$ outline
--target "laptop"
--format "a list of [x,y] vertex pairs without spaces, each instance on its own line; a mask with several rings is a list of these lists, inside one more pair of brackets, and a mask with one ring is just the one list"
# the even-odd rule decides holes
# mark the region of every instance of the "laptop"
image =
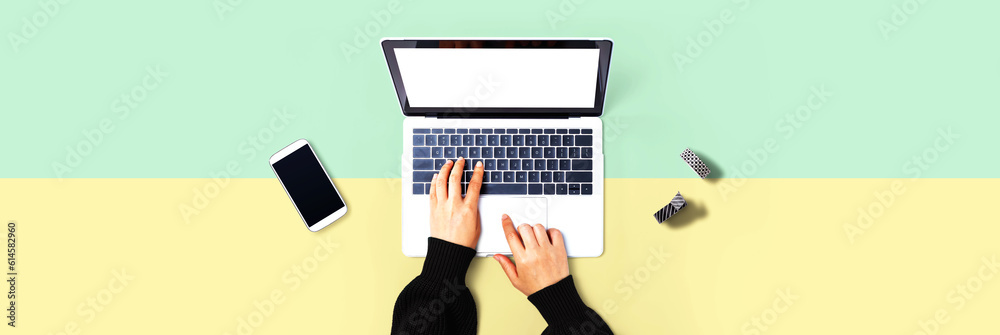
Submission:
[[601,116],[603,112],[613,42],[609,39],[526,39],[518,38],[432,39],[386,38],[381,43],[403,116],[402,193],[402,253],[410,257],[425,257],[429,235],[429,194],[431,178],[447,160],[464,157],[467,161],[461,185],[464,193],[476,162],[483,161],[485,170],[479,205],[481,231],[476,255],[511,254],[501,224],[501,214],[509,214],[516,225],[539,223],[563,232],[568,257],[597,257],[603,253],[604,176]]

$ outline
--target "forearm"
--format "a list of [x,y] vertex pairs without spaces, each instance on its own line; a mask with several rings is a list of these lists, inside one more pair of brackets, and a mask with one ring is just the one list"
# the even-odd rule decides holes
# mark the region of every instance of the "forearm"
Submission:
[[542,335],[568,334],[613,334],[610,328],[599,315],[582,301],[575,287],[572,276],[568,276],[562,280],[534,293],[527,298],[536,307],[548,324]]
[[465,276],[476,250],[434,238],[428,238],[428,251],[421,274],[409,283],[398,296],[393,313],[392,334],[475,334],[477,326],[475,301],[465,284]]

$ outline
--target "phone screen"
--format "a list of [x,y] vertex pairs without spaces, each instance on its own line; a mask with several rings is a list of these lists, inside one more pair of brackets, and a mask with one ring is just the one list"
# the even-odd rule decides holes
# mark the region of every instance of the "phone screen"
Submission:
[[309,145],[305,145],[273,164],[274,170],[303,218],[310,227],[345,206],[338,193],[333,183],[326,174],[317,158],[312,151]]

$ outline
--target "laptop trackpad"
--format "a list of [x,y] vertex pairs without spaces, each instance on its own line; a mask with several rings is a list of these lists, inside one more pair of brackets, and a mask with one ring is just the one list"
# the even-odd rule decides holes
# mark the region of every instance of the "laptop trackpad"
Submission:
[[511,254],[502,226],[502,214],[510,216],[515,228],[523,223],[534,224],[541,224],[547,228],[547,200],[543,197],[538,197],[482,196],[479,201],[479,207],[481,227],[481,233],[476,252],[483,253],[502,253]]

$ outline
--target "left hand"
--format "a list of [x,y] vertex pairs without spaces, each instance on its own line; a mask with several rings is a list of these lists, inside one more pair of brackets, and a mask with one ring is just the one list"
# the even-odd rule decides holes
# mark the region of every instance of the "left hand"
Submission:
[[464,199],[461,193],[461,180],[466,159],[460,157],[456,162],[450,160],[442,167],[441,171],[432,178],[430,193],[430,228],[431,236],[453,243],[475,249],[477,245],[481,229],[479,219],[478,202],[484,170],[481,162],[477,163],[472,178],[469,182],[467,193]]

